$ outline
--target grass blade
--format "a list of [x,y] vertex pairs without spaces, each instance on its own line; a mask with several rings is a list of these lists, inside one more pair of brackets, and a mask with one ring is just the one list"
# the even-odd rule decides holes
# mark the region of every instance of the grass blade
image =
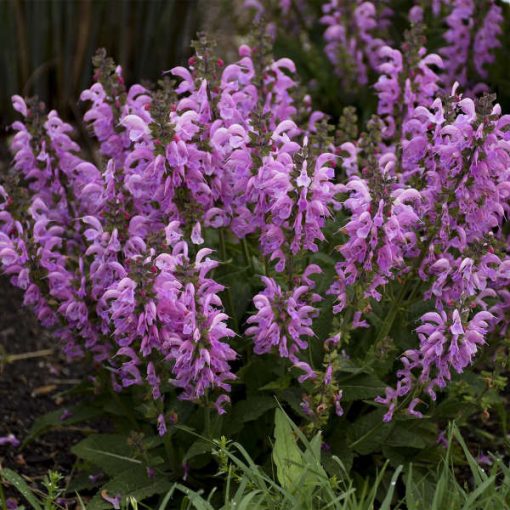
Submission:
[[31,506],[35,510],[42,510],[42,507],[39,501],[35,496],[32,490],[22,478],[16,473],[8,468],[5,468],[0,471],[0,476],[14,486],[18,491],[26,500]]

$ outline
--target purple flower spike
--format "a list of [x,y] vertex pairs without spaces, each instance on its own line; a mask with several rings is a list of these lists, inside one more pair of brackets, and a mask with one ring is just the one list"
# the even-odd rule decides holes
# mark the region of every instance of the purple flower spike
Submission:
[[[304,372],[299,378],[300,382],[315,378],[315,373],[308,363],[300,359],[298,354],[308,347],[308,338],[315,336],[312,327],[313,318],[317,316],[317,311],[313,304],[320,298],[312,292],[314,285],[310,279],[308,285],[304,280],[302,285],[289,291],[284,291],[273,278],[261,277],[265,287],[264,291],[255,296],[254,301],[257,313],[249,318],[247,322],[252,325],[246,330],[246,335],[254,337],[254,350],[256,354],[264,354],[275,350],[281,357],[290,359],[294,367]],[[307,279],[307,275],[319,269],[309,267],[303,279]]]

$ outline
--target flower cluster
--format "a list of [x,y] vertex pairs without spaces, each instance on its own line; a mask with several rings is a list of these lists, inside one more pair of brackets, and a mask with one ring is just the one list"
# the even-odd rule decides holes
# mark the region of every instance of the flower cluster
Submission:
[[[446,27],[442,35],[443,43],[436,51],[442,58],[445,66],[441,66],[441,80],[444,90],[448,90],[455,82],[459,82],[462,86],[471,88],[476,93],[486,88],[479,80],[486,80],[488,75],[487,66],[495,61],[494,50],[499,47],[503,21],[502,8],[493,0],[478,2],[471,0],[456,0],[452,2],[432,2],[431,10],[439,31]],[[344,2],[340,0],[325,1],[322,6],[324,14],[320,21],[327,26],[324,35],[326,54],[333,64],[340,77],[353,75],[358,85],[367,85],[369,70],[378,72],[382,62],[389,57],[396,67],[393,72],[398,73],[398,67],[402,65],[398,56],[383,48],[393,46],[387,30],[393,16],[392,2]],[[418,26],[423,22],[425,13],[421,4],[417,2],[409,11],[409,20],[411,25]],[[408,56],[403,61],[414,70],[421,68],[419,72],[423,72],[423,66],[437,63],[437,57],[427,59],[419,66]],[[414,72],[406,75],[414,79]],[[422,58],[426,50],[420,50]]]
[[[324,33],[326,55],[333,65],[337,74],[345,81],[365,85],[369,82],[369,70],[376,71],[380,63],[379,49],[384,45],[388,35],[385,34],[392,11],[385,2],[372,2],[364,1],[348,2],[341,0],[331,0],[323,3],[322,8],[324,14],[320,21],[327,27]],[[384,40],[378,34],[383,33]]]
[[[24,300],[45,327],[53,328],[69,358],[88,356],[108,369],[114,391],[140,387],[150,401],[160,435],[166,432],[168,400],[175,398],[214,407],[221,415],[234,394],[230,390],[247,345],[258,355],[276,355],[301,387],[301,411],[316,427],[327,422],[331,413],[343,414],[342,372],[350,370],[350,353],[399,348],[401,364],[378,402],[387,406],[387,421],[406,403],[409,415],[422,416],[423,392],[433,400],[454,376],[469,367],[490,336],[507,331],[510,320],[510,261],[505,221],[510,209],[510,119],[489,94],[475,100],[449,84],[451,71],[471,88],[471,78],[458,67],[467,67],[471,52],[477,55],[476,72],[483,78],[499,33],[501,10],[494,2],[475,35],[474,2],[432,3],[436,18],[448,13],[445,41],[459,46],[428,53],[424,36],[425,11],[416,4],[410,14],[411,27],[398,48],[379,37],[388,27],[391,3],[331,1],[323,4],[328,54],[344,77],[364,84],[373,78],[375,112],[358,136],[356,115],[345,109],[334,137],[326,114],[312,110],[311,99],[298,84],[295,63],[288,58],[272,59],[269,36],[262,30],[256,46],[241,45],[237,61],[226,65],[202,34],[187,65],[172,68],[156,86],[124,85],[121,69],[101,51],[95,58],[95,83],[80,95],[87,108],[84,117],[97,146],[89,162],[72,136],[72,127],[34,101],[15,96],[12,103],[23,119],[13,125],[13,166],[0,187],[0,265],[14,285],[24,290]],[[406,341],[393,341],[394,323],[407,324],[402,310],[410,310],[418,300],[422,305]],[[242,280],[245,305],[237,302],[235,274]],[[280,10],[299,11],[301,3],[279,2]],[[374,356],[362,369],[381,362]]]
[[[410,187],[400,187],[392,177],[395,161],[391,154],[386,154],[367,164],[376,163],[373,167],[367,166],[362,169],[362,176],[353,175],[343,189],[348,195],[343,204],[345,209],[350,212],[350,219],[342,229],[347,241],[338,247],[342,259],[336,266],[337,278],[329,291],[337,297],[337,302],[333,309],[336,314],[342,312],[348,304],[358,308],[353,316],[353,326],[369,326],[361,318],[361,312],[368,298],[378,301],[382,298],[381,290],[391,280],[408,271],[407,260],[416,253],[417,238],[415,233],[420,223],[418,212],[421,199],[420,192]],[[351,298],[354,302],[349,303],[349,293]]]
[[[435,388],[444,388],[451,375],[452,369],[459,373],[469,365],[491,329],[499,321],[499,327],[506,328],[504,316],[497,318],[491,311],[491,302],[507,283],[508,256],[503,241],[501,229],[510,198],[508,180],[510,153],[507,140],[507,128],[510,118],[501,114],[500,107],[491,105],[491,98],[485,97],[476,102],[458,95],[455,86],[451,98],[444,104],[437,99],[430,108],[418,107],[406,126],[416,137],[403,150],[412,154],[405,158],[405,171],[416,180],[416,172],[422,175],[420,192],[423,198],[419,212],[426,229],[421,232],[421,250],[414,265],[418,275],[427,285],[423,292],[425,298],[432,301],[437,311],[424,313],[417,331],[420,341],[419,349],[406,351],[402,359],[404,368],[398,372],[399,382],[395,390],[389,389],[383,401],[391,406],[386,419],[391,419],[397,398],[409,394],[417,385],[423,385],[430,396],[435,400]],[[413,400],[413,410],[417,403]],[[417,380],[413,375],[417,371]]]
[[[454,0],[449,7],[449,12],[444,19],[447,29],[443,36],[446,44],[438,51],[445,61],[444,85],[448,87],[452,86],[454,82],[459,82],[465,86],[477,84],[469,74],[469,66],[471,59],[478,78],[483,80],[487,78],[487,70],[485,66],[494,61],[493,50],[501,45],[498,38],[502,31],[502,24],[503,20],[501,7],[493,0],[478,2],[471,0]],[[483,16],[483,20],[478,23],[474,22]]]
[[279,273],[285,269],[286,260],[304,251],[318,252],[317,242],[325,240],[322,231],[326,220],[331,214],[331,210],[340,207],[335,198],[339,186],[333,183],[334,169],[326,164],[336,160],[335,154],[325,153],[311,159],[306,136],[302,147],[287,136],[288,130],[295,130],[297,126],[289,120],[281,123],[273,133],[271,137],[275,144],[275,148],[268,156],[263,158],[261,166],[252,180],[255,193],[253,197],[254,211],[252,223],[258,220],[260,227],[260,241],[262,253],[272,260],[277,260],[276,269]]
[[[322,0],[315,11],[303,2],[296,2],[293,10],[289,1],[273,2],[269,0],[246,0],[245,7],[254,7],[257,19],[264,17],[271,20],[271,32],[276,38],[278,26],[284,26],[286,31],[300,25],[310,31],[323,27],[324,51],[340,80],[346,93],[353,87],[370,85],[372,77],[378,74],[397,74],[402,63],[397,54],[385,48],[394,48],[395,40],[390,28],[396,20],[395,14],[403,7],[392,5],[391,0],[375,2],[366,1]],[[488,76],[488,66],[495,61],[495,51],[501,44],[500,39],[503,29],[503,10],[496,0],[454,0],[450,2],[435,0],[427,4],[416,0],[408,12],[408,19],[411,26],[420,26],[427,17],[431,22],[431,32],[435,38],[440,34],[440,41],[434,52],[441,57],[444,64],[440,66],[441,88],[447,92],[457,81],[473,95],[488,89],[484,83]],[[436,64],[437,56],[423,60],[421,67]],[[390,59],[394,71],[389,73],[389,65],[381,72],[379,67]],[[418,68],[416,63],[406,57],[404,63],[414,69]],[[398,104],[397,93],[393,101]],[[413,81],[412,73],[406,75]],[[403,92],[405,83],[400,83]],[[406,94],[411,90],[406,86]],[[426,56],[423,49],[421,57]]]
[[[230,391],[228,382],[235,378],[228,363],[236,358],[235,352],[224,340],[235,335],[225,324],[228,318],[222,310],[222,302],[217,294],[224,289],[206,274],[219,264],[207,257],[213,251],[205,247],[197,252],[193,262],[189,257],[189,246],[176,231],[175,224],[170,224],[168,244],[170,253],[148,253],[130,258],[129,272],[105,292],[99,304],[106,313],[113,328],[112,335],[118,347],[116,355],[120,360],[129,359],[121,364],[116,373],[122,387],[142,383],[143,375],[139,370],[143,365],[141,358],[153,360],[146,363],[146,379],[156,400],[161,398],[161,378],[156,367],[165,362],[170,363],[172,376],[169,381],[176,387],[182,389],[180,399],[196,401],[205,396],[209,390]],[[217,399],[216,405],[219,412],[223,412],[222,405],[229,400],[223,392]]]
[[[301,129],[291,118],[298,115],[293,94],[295,65],[288,59],[272,60],[264,45],[253,59],[251,47],[240,47],[240,61],[227,66],[212,53],[212,47],[201,35],[188,67],[173,68],[170,73],[181,80],[177,85],[166,78],[154,91],[136,84],[126,89],[121,70],[101,50],[95,58],[96,83],[80,96],[89,105],[84,117],[98,143],[101,160],[94,164],[81,158],[81,148],[69,137],[72,129],[53,112],[46,114],[40,104],[14,96],[13,103],[24,119],[13,126],[17,133],[13,140],[14,164],[12,174],[1,189],[0,261],[13,284],[25,290],[25,303],[31,306],[45,327],[55,327],[69,358],[92,354],[96,362],[109,365],[114,389],[145,385],[160,410],[164,409],[164,386],[172,385],[181,399],[197,401],[216,395],[215,407],[221,414],[229,398],[230,382],[235,379],[230,364],[237,356],[228,341],[236,334],[229,326],[220,295],[225,289],[208,275],[219,265],[208,257],[213,250],[202,247],[207,227],[239,240],[258,232],[263,256],[277,261],[274,272],[292,266],[289,287],[282,290],[291,322],[285,326],[290,341],[288,348],[279,351],[296,366],[307,368],[296,356],[312,334],[311,323],[317,312],[311,305],[319,300],[307,275],[317,271],[313,264],[301,274],[299,256],[308,251],[316,252],[324,237],[322,230],[336,203],[332,153],[319,152],[313,128]],[[163,413],[158,421],[161,432],[166,428]]]
[[301,360],[298,356],[299,352],[305,350],[308,346],[307,338],[311,338],[315,335],[312,328],[313,318],[317,316],[318,311],[313,305],[322,299],[319,295],[312,292],[315,283],[308,277],[312,274],[322,272],[317,265],[310,265],[305,269],[299,286],[285,291],[276,282],[273,278],[262,277],[265,289],[254,297],[254,304],[257,312],[246,321],[251,325],[244,334],[254,337],[254,353],[259,354],[265,354],[274,350],[278,352],[281,357],[290,359],[294,367],[304,372],[299,378],[300,382],[315,378],[316,374],[307,362]]
[[377,114],[385,121],[384,137],[390,138],[398,134],[402,127],[402,123],[409,117],[417,106],[429,106],[441,88],[440,83],[440,77],[433,68],[434,65],[438,70],[443,69],[443,61],[437,54],[427,54],[420,25],[415,25],[406,33],[405,40],[402,46],[402,51],[383,45],[378,52],[382,63],[376,68],[380,76],[374,86],[378,96]]

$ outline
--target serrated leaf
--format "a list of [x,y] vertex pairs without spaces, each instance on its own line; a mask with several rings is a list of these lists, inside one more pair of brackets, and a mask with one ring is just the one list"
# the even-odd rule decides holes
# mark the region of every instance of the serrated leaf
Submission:
[[239,380],[245,384],[249,392],[251,391],[256,392],[262,386],[275,380],[275,370],[281,362],[274,357],[267,355],[253,358],[239,370],[238,375]]
[[393,467],[405,464],[410,460],[414,460],[414,456],[410,453],[415,451],[404,447],[396,447],[385,445],[382,448],[382,453],[385,459],[388,460]]
[[82,471],[77,473],[71,478],[67,487],[67,492],[71,493],[75,492],[82,493],[86,490],[89,491],[100,486],[104,482],[104,478],[97,479],[93,476],[91,480],[90,474],[92,473],[86,471]]
[[450,419],[454,419],[463,414],[469,415],[474,412],[478,409],[476,405],[472,403],[466,402],[459,398],[459,399],[448,398],[442,402],[434,409],[433,414],[434,419],[437,420],[444,419],[442,420]]
[[403,423],[397,423],[395,427],[386,440],[386,444],[389,446],[398,447],[402,447],[417,448],[421,449],[426,447],[427,443],[423,438],[419,431],[410,430],[410,423],[407,421]]

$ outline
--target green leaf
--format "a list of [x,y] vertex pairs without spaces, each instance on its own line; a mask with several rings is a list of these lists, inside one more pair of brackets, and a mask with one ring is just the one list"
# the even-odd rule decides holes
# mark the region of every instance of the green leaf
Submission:
[[301,406],[302,398],[302,390],[298,387],[292,387],[278,393],[278,399],[287,403],[291,407],[294,412],[299,415],[304,416],[303,410]]
[[302,475],[302,456],[288,418],[281,409],[277,408],[275,412],[275,442],[273,450],[273,459],[277,468],[277,478],[284,489],[295,490],[298,483]]
[[238,371],[239,380],[246,385],[248,392],[252,391],[257,392],[260,387],[275,380],[275,371],[278,367],[278,364],[282,365],[281,359],[268,355],[263,356],[258,356],[253,358]]
[[405,422],[396,424],[394,429],[388,437],[386,441],[386,445],[397,447],[404,447],[417,448],[421,449],[426,447],[427,443],[420,432],[421,431],[412,430],[412,422],[406,420]]
[[68,410],[71,412],[70,417],[64,420],[61,419],[63,412],[62,408],[45,414],[35,419],[27,437],[24,441],[24,445],[43,433],[54,428],[61,428],[70,425],[74,425],[78,423],[93,419],[103,414],[102,410],[96,407],[85,405],[79,405]]
[[329,437],[327,437],[326,442],[330,446],[331,452],[323,454],[323,464],[330,474],[340,474],[338,462],[332,458],[333,456],[337,457],[341,462],[346,472],[349,472],[352,466],[354,457],[354,452],[348,445],[348,439],[346,435],[346,429],[340,426],[336,426]]
[[207,441],[204,439],[199,439],[192,444],[186,453],[184,457],[183,462],[185,462],[197,456],[205,454],[210,452],[212,447],[211,442]]
[[255,509],[260,507],[254,502],[252,502],[253,500],[261,495],[261,491],[252,491],[244,496],[241,501],[237,508],[240,510],[250,510]]
[[172,497],[176,487],[175,484],[167,493],[161,502],[161,503],[158,510],[166,510],[168,503]]
[[195,510],[215,510],[212,506],[207,500],[203,498],[199,492],[192,490],[185,486],[180,484],[176,484],[176,488],[182,492],[186,497],[183,501],[180,507],[182,509],[189,509],[193,508]]
[[259,388],[259,390],[282,390],[286,389],[290,387],[292,381],[292,377],[290,373],[286,373],[281,377]]
[[380,508],[382,510],[391,510],[390,506],[396,486],[397,480],[404,466],[398,466],[392,477],[389,488],[382,504]]
[[327,254],[321,251],[314,253],[312,257],[312,262],[316,263],[321,266],[321,268],[325,267],[329,267],[328,266],[333,268],[336,262],[334,258]]
[[234,310],[235,316],[238,322],[242,320],[251,301],[253,294],[251,285],[247,281],[245,276],[236,278],[231,274],[227,283],[232,292],[235,297],[233,304],[234,304]]
[[349,448],[353,448],[359,453],[365,455],[378,450],[385,441],[394,426],[394,423],[383,423],[384,409],[378,409],[361,417],[349,426],[348,433]]
[[133,457],[133,449],[127,445],[127,436],[116,434],[96,434],[86,438],[76,445],[72,447],[72,452],[78,457],[100,467],[103,471],[112,476],[117,474],[125,470],[134,468],[143,464],[140,460]]
[[334,316],[332,311],[333,299],[331,298],[326,298],[320,308],[320,314],[318,318],[314,321],[314,331],[317,337],[317,339],[323,341],[330,336],[332,328],[333,318]]
[[396,447],[385,445],[383,445],[381,449],[384,458],[390,462],[393,467],[405,464],[412,460],[416,458],[415,456],[416,450],[404,447]]
[[476,489],[471,492],[465,503],[462,510],[469,510],[475,508],[475,504],[479,498],[485,492],[490,494],[495,492],[496,478],[497,476],[493,475],[488,478],[477,486]]
[[82,493],[98,487],[103,483],[104,483],[104,479],[95,479],[91,480],[89,476],[91,471],[85,471],[85,470],[77,473],[70,479],[67,488],[68,493],[73,492]]
[[319,485],[329,478],[321,460],[322,435],[319,431],[311,440],[305,444],[305,449],[302,455],[303,461],[306,468],[301,470],[301,493],[309,493],[308,487],[321,486]]
[[478,485],[487,480],[488,476],[485,472],[480,466],[469,450],[463,438],[458,429],[458,428],[454,421],[451,425],[451,431],[449,439],[451,443],[451,437],[455,437],[455,438],[460,444],[470,468],[471,472],[476,483]]
[[3,480],[5,480],[14,486],[23,497],[24,497],[34,510],[40,510],[42,509],[41,505],[39,501],[35,496],[30,488],[22,478],[16,473],[8,468],[5,468],[0,471],[0,475]]
[[318,462],[320,463],[321,457],[322,436],[321,432],[318,432],[312,439],[310,442],[310,446],[309,450],[312,454],[313,458]]
[[477,411],[478,408],[475,404],[466,402],[461,398],[447,398],[436,407],[433,411],[433,416],[436,421],[455,419],[464,414],[469,415]]
[[253,396],[236,404],[233,410],[233,413],[236,418],[239,417],[244,422],[252,421],[257,419],[268,411],[275,408],[277,404],[274,397],[266,396]]
[[384,392],[385,388],[385,384],[379,379],[373,375],[364,373],[363,373],[346,378],[344,383],[341,379],[337,382],[343,391],[343,395],[342,400],[346,402],[356,400],[360,400],[372,398]]
[[[157,476],[151,479],[147,475],[144,467],[138,465],[119,473],[102,487],[102,491],[106,491],[112,497],[119,495],[124,500],[128,497],[132,497],[140,502],[152,496],[167,493],[172,487],[172,482],[162,476]],[[87,510],[100,510],[112,507],[111,505],[101,497],[100,492],[88,503]]]

